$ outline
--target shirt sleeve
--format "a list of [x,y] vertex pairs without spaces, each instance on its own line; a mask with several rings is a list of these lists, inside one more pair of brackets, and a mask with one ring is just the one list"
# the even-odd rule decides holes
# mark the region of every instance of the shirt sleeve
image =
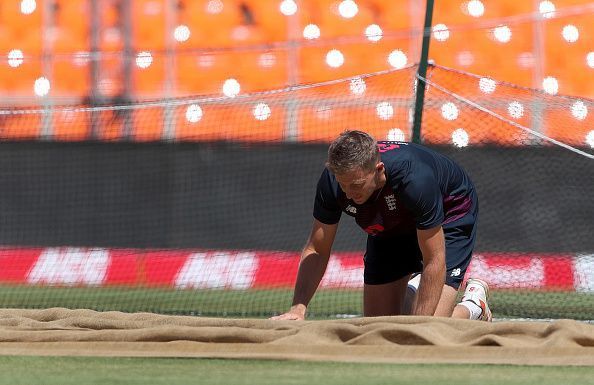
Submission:
[[403,178],[402,183],[401,198],[403,203],[412,212],[415,219],[417,229],[429,229],[441,225],[444,220],[443,198],[441,192],[438,182],[433,171],[428,165],[420,164],[410,170],[407,176]]
[[335,193],[335,187],[332,182],[330,174],[326,168],[318,181],[315,198],[313,214],[314,218],[325,224],[335,224],[339,222],[342,212],[337,200]]

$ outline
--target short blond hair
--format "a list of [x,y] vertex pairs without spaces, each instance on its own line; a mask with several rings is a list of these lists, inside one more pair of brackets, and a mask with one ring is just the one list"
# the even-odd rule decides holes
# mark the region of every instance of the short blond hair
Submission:
[[380,160],[379,151],[375,139],[370,135],[364,132],[355,130],[347,130],[342,133],[330,144],[326,166],[332,173],[340,175],[351,171],[357,168],[361,168],[365,170],[372,170]]

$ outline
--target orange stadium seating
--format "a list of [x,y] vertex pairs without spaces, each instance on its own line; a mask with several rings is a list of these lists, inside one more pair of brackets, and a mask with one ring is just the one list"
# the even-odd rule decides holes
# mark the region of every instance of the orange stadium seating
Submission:
[[43,19],[43,10],[45,5],[48,0],[40,0],[34,3],[30,3],[30,5],[35,4],[35,8],[29,7],[25,9],[28,13],[21,12],[21,1],[9,0],[0,1],[0,25],[5,26],[10,30],[15,38],[22,39],[30,30],[39,29],[42,27]]
[[284,111],[282,107],[268,104],[269,111],[260,109],[257,115],[261,118],[256,120],[255,111],[259,103],[265,103],[265,99],[252,102],[239,105],[221,104],[208,104],[198,105],[200,113],[195,113],[193,118],[188,119],[188,106],[179,107],[176,113],[176,138],[181,141],[206,140],[233,140],[256,141],[277,141],[282,139],[284,134]]
[[280,10],[280,2],[270,2],[270,0],[248,0],[244,2],[256,25],[260,26],[266,35],[268,41],[273,42],[282,42],[288,40],[302,39],[302,32],[304,27],[313,21],[312,14],[313,4],[302,2],[294,15],[283,15]]
[[0,116],[0,137],[5,140],[31,140],[39,138],[41,123],[41,115],[20,115]]
[[70,32],[72,36],[76,37],[82,35],[87,37],[90,26],[90,21],[89,17],[90,13],[90,3],[85,0],[56,0],[55,17],[55,25]]
[[165,47],[166,36],[165,32],[166,8],[165,0],[132,0],[132,6],[133,24],[132,28],[134,47],[139,50],[163,50]]
[[150,64],[147,60],[146,64],[142,64],[143,57],[137,56],[137,59],[133,66],[132,77],[133,81],[132,91],[136,97],[151,99],[157,99],[164,96],[165,92],[165,84],[166,80],[165,67],[165,63],[166,59],[162,53],[153,53],[150,57]]
[[132,111],[132,128],[131,137],[137,141],[151,141],[160,140],[163,134],[164,120],[163,108],[159,107],[152,107],[148,108],[139,108]]
[[70,141],[77,141],[89,138],[91,126],[90,124],[89,113],[85,111],[78,111],[74,109],[62,109],[54,112],[52,115],[52,136],[59,140]]
[[339,2],[332,2],[328,5],[324,6],[322,1],[318,10],[319,25],[321,30],[322,36],[327,37],[358,36],[363,36],[366,28],[370,25],[376,22],[373,12],[363,3],[359,3],[358,8],[358,12],[353,16],[348,18],[340,15],[337,4]]
[[[205,94],[221,96],[223,83],[232,78],[239,82],[242,94],[300,83],[315,83],[383,70],[417,61],[424,6],[416,1],[358,0],[356,14],[349,18],[342,17],[338,9],[347,10],[353,5],[339,0],[298,1],[296,13],[290,16],[281,14],[281,0],[130,0],[132,19],[131,96],[136,99]],[[558,81],[558,93],[594,97],[594,92],[588,80],[594,75],[594,69],[585,62],[594,36],[591,12],[538,20],[527,16],[538,11],[538,3],[517,0],[483,1],[483,15],[471,14],[465,0],[443,0],[435,4],[434,24],[443,23],[450,29],[446,40],[432,34],[430,58],[439,64],[522,86],[543,88],[541,77],[552,76]],[[25,59],[13,67],[4,59],[0,64],[0,95],[27,96],[36,101],[33,89],[34,81],[43,75],[51,81],[50,97],[71,97],[83,100],[91,90],[91,60],[98,60],[100,92],[107,97],[117,96],[123,88],[125,28],[120,13],[122,0],[103,0],[99,1],[99,44],[100,54],[96,59],[86,58],[84,52],[90,51],[91,0],[38,0],[24,4],[17,0],[0,1],[0,51],[3,58],[14,48],[22,51]],[[248,131],[258,138],[283,138],[281,114],[272,114],[270,119],[259,121],[242,109],[206,104],[201,122],[187,123],[184,111],[176,111],[176,136],[182,140],[219,137],[220,124],[211,119],[215,116],[231,128],[233,116],[243,116],[247,128],[228,135],[234,138],[245,137]],[[445,122],[439,127],[429,127],[425,133],[427,140],[450,143],[452,130],[464,128],[472,141],[489,141],[506,144],[518,143],[518,139],[506,134],[497,137],[496,130],[457,126],[456,122]],[[156,140],[162,136],[162,127],[148,123],[150,113],[163,117],[163,111],[148,109],[132,113],[133,126],[141,125],[132,135],[143,140]],[[303,140],[327,140],[317,114],[303,109],[299,114]],[[86,137],[90,124],[81,121],[79,130],[59,122],[79,117],[71,113],[53,117],[57,137],[67,140]],[[572,134],[564,134],[556,127],[546,129],[559,137],[563,134],[583,144],[584,129],[565,122],[563,130],[572,130]],[[101,138],[116,139],[123,134],[121,119],[108,119],[111,123]],[[365,29],[375,22],[383,31],[382,39],[373,43],[365,37]],[[305,40],[303,28],[311,22],[320,28],[320,39]],[[509,26],[510,40],[499,41],[492,29],[500,25]],[[25,128],[22,134],[10,131],[16,122],[4,127],[10,137],[28,138],[37,128]],[[407,121],[392,127],[390,122],[379,121],[378,135],[383,136],[392,128],[406,127]],[[556,9],[588,3],[584,0],[555,0]],[[150,65],[137,66],[135,60],[141,51],[150,52]],[[335,67],[328,65],[327,54],[334,48],[342,54]],[[398,49],[406,56],[405,62],[389,63],[388,56]],[[563,28],[570,24],[578,28],[579,36],[562,36]],[[186,25],[190,34],[174,39],[174,29]],[[475,87],[464,92],[468,96],[484,95]],[[439,120],[440,111],[429,110],[426,115]],[[363,111],[353,111],[353,116],[364,117]],[[410,88],[398,87],[409,95]],[[525,17],[508,19],[517,14]],[[17,116],[9,121],[20,122]]]

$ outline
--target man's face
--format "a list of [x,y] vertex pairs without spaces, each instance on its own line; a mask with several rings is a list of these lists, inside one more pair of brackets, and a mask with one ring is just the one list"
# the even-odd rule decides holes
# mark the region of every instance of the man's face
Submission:
[[384,164],[380,161],[373,170],[358,168],[346,173],[335,176],[341,188],[349,199],[353,200],[357,204],[363,204],[369,199],[374,192],[382,187],[385,182],[384,171]]

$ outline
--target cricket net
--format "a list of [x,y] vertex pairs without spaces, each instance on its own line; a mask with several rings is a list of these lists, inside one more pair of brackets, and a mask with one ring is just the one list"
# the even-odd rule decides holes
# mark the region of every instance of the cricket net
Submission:
[[[46,106],[3,108],[0,112],[0,179],[2,183],[0,241],[0,307],[33,308],[59,307],[223,316],[269,316],[289,308],[300,252],[310,227],[315,184],[323,168],[328,142],[345,129],[363,129],[381,140],[410,140],[414,102],[416,66],[317,84],[305,85],[258,93],[134,102],[117,105]],[[481,212],[476,252],[468,274],[484,278],[491,286],[494,317],[511,317],[594,319],[594,199],[593,190],[594,101],[550,94],[433,65],[427,75],[421,135],[424,143],[456,159],[469,173],[478,189]],[[310,307],[311,317],[328,317],[361,315],[363,232],[345,217],[341,224],[328,270]]]

